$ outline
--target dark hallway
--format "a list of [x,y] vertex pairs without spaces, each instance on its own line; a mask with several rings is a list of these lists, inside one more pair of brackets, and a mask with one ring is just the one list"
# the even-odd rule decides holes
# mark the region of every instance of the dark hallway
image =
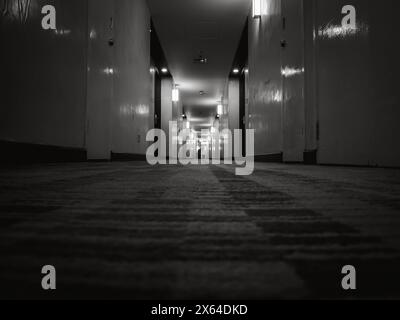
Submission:
[[0,300],[29,299],[231,300],[350,299],[400,299],[400,147],[398,68],[399,47],[387,30],[398,30],[394,0],[354,0],[352,4],[336,0],[117,0],[0,0],[1,71],[0,126]]

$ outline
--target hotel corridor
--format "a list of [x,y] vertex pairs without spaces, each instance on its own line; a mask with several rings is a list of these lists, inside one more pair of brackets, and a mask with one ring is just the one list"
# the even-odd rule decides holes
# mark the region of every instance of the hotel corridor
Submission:
[[[235,176],[232,168],[227,166],[151,166],[141,162],[36,165],[1,169],[0,174],[0,227],[0,270],[1,296],[20,298],[70,298],[205,299],[372,298],[400,298],[400,258],[399,215],[400,171],[386,169],[325,167],[257,163],[255,173],[248,177]],[[57,291],[50,293],[39,289],[41,266],[49,264],[57,267]],[[342,278],[341,267],[349,264],[357,265],[358,291],[350,293],[343,291],[340,284]]]
[[[143,312],[131,313],[140,320],[153,316],[196,317],[193,301],[210,301],[215,316],[237,316],[234,306],[248,307],[248,315],[257,313],[252,300],[326,300],[400,299],[400,58],[398,0],[109,0],[0,0],[0,300],[59,300],[125,299],[137,304],[145,300]],[[270,308],[263,308],[264,320],[271,316]]]

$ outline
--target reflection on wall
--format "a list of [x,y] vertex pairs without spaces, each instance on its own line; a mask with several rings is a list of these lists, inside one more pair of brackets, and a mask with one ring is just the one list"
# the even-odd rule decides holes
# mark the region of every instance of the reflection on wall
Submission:
[[324,26],[320,26],[317,33],[320,38],[326,38],[331,39],[336,38],[340,38],[345,39],[343,38],[353,37],[361,35],[367,35],[369,31],[368,25],[359,21],[355,27],[338,25],[333,24],[329,23]]
[[21,23],[25,23],[27,20],[30,13],[31,9],[32,0],[1,0],[0,5],[1,15],[5,18],[18,21]]
[[282,76],[286,78],[290,78],[294,76],[303,74],[305,70],[304,68],[298,68],[286,66],[282,68],[281,71]]

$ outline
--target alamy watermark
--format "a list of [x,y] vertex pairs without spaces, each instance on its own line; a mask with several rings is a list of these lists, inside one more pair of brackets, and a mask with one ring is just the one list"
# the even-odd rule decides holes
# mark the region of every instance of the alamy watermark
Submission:
[[231,165],[234,163],[238,166],[235,170],[236,175],[251,175],[254,171],[254,130],[250,129],[246,130],[245,157],[243,154],[242,139],[243,141],[243,130],[236,130],[232,131],[228,129],[221,130],[213,128],[209,129],[203,129],[200,133],[190,129],[186,129],[178,130],[178,123],[175,121],[170,121],[169,126],[169,133],[167,142],[167,135],[162,129],[153,129],[149,131],[146,137],[146,141],[154,143],[147,149],[146,156],[147,160],[150,165],[154,165],[159,164],[164,165],[168,164],[197,165],[207,165],[211,164],[218,165],[222,163]]

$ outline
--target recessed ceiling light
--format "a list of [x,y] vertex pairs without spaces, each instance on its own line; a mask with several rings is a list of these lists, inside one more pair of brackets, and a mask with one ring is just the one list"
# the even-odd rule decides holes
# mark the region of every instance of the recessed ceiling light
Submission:
[[163,68],[161,69],[162,73],[167,73],[168,71],[168,69],[167,68]]
[[233,73],[236,74],[240,73],[239,72],[239,70],[240,69],[237,68],[233,69]]

